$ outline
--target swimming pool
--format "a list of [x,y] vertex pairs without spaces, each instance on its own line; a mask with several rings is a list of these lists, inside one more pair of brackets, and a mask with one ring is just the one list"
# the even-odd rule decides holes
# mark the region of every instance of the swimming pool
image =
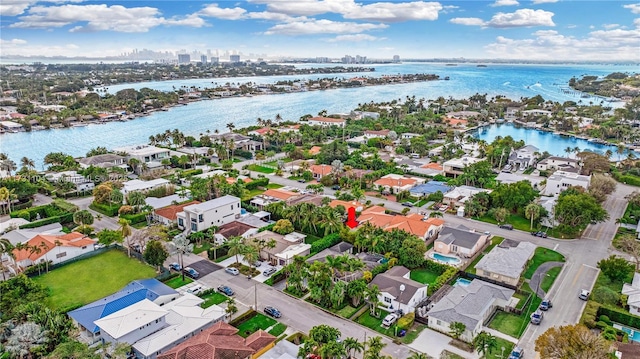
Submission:
[[636,330],[622,326],[618,324],[613,324],[613,328],[620,329],[629,334],[629,340],[634,341],[640,343],[640,330]]
[[430,256],[431,256],[431,258],[444,263],[452,265],[456,265],[460,263],[461,261],[459,258],[440,254],[441,253],[432,252]]
[[465,287],[470,285],[471,283],[471,281],[465,278],[458,278],[454,284],[454,286],[465,286]]

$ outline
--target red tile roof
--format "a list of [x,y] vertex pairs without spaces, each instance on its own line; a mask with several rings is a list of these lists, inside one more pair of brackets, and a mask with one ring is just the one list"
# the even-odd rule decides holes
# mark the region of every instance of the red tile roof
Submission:
[[327,117],[313,117],[309,119],[309,121],[320,122],[340,123],[344,123],[346,121],[342,119],[331,118]]
[[177,213],[184,211],[184,207],[194,204],[198,204],[202,202],[196,201],[192,201],[190,202],[176,205],[172,205],[155,210],[155,214],[159,216],[167,219],[173,221],[177,220]]
[[300,195],[299,193],[289,191],[281,189],[268,189],[267,191],[263,192],[262,196],[267,196],[276,198],[285,201],[293,197]]
[[443,166],[440,164],[433,162],[431,163],[426,164],[422,166],[421,167],[421,168],[432,169],[441,171],[443,170]]
[[331,173],[333,169],[330,165],[323,164],[321,165],[314,165],[310,166],[310,169],[313,174],[318,174],[322,176],[323,176],[331,174]]
[[418,182],[416,180],[409,178],[401,178],[397,179],[391,178],[380,178],[374,182],[375,185],[380,186],[399,187],[403,187],[407,185],[414,185]]
[[313,155],[320,153],[321,147],[319,146],[314,146],[310,148],[309,151],[310,154]]
[[41,252],[39,253],[32,253],[28,250],[13,250],[13,253],[17,262],[28,259],[34,261],[43,256],[54,248],[56,247],[56,241],[63,247],[82,247],[95,244],[96,241],[78,232],[73,232],[62,235],[54,235],[40,234],[34,237],[24,244],[34,247],[39,245]]

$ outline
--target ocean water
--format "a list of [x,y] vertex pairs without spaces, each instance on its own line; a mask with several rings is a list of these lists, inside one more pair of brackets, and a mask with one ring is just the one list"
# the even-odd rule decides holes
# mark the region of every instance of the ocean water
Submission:
[[[485,67],[478,67],[474,64],[460,64],[455,66],[433,63],[405,63],[399,64],[370,65],[377,71],[362,73],[296,76],[256,77],[177,80],[117,85],[108,87],[108,91],[115,92],[121,89],[147,87],[166,91],[182,87],[208,87],[214,83],[239,82],[272,83],[279,80],[328,77],[379,76],[388,74],[433,73],[451,79],[437,81],[321,91],[201,101],[126,122],[118,122],[65,129],[6,134],[0,135],[0,150],[17,162],[24,156],[34,159],[37,169],[42,169],[42,160],[47,153],[60,151],[76,156],[84,156],[89,149],[99,146],[110,148],[131,144],[147,143],[150,136],[168,129],[178,128],[185,134],[197,137],[208,130],[226,132],[226,123],[234,123],[236,128],[256,124],[256,118],[274,118],[278,113],[286,120],[297,120],[306,113],[314,115],[323,110],[333,113],[349,112],[360,103],[386,101],[413,96],[417,98],[435,99],[441,96],[447,98],[464,98],[477,93],[486,93],[490,98],[499,94],[514,99],[542,95],[546,100],[559,101],[601,101],[597,99],[583,99],[578,95],[565,94],[560,90],[571,78],[586,75],[604,75],[614,72],[638,72],[638,67],[611,65],[533,65],[489,64]],[[316,65],[300,65],[307,67]]]

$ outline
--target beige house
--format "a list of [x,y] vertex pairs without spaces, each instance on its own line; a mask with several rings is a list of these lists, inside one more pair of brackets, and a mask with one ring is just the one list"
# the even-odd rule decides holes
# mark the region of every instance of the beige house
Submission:
[[416,185],[424,183],[425,181],[424,179],[413,177],[406,177],[401,175],[393,174],[388,174],[375,181],[373,184],[373,188],[378,191],[386,191],[390,193],[396,194],[403,191],[408,191]]
[[444,226],[434,243],[434,250],[439,253],[444,254],[454,254],[460,257],[467,258],[473,257],[477,252],[481,250],[487,242],[489,235],[472,231],[462,225],[457,228]]

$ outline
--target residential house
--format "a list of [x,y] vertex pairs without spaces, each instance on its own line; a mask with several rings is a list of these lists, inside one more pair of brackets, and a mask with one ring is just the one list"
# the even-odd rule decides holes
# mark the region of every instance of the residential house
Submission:
[[123,184],[122,192],[125,197],[130,193],[135,192],[139,192],[146,193],[152,190],[164,187],[167,188],[171,186],[171,182],[163,178],[160,178],[147,181],[136,179],[125,182]]
[[640,273],[634,273],[633,279],[631,284],[624,283],[621,294],[628,296],[627,303],[629,307],[629,313],[633,315],[640,316]]
[[154,209],[158,209],[166,207],[171,205],[175,203],[180,203],[191,200],[191,198],[177,194],[167,196],[163,197],[147,197],[145,200],[145,204],[153,208]]
[[508,306],[515,291],[496,285],[482,281],[474,278],[468,286],[457,285],[431,308],[428,313],[428,326],[432,329],[449,334],[451,330],[450,325],[456,321],[465,325],[466,329],[460,337],[462,341],[471,342],[482,330],[484,325],[491,317],[497,309],[503,309]]
[[560,170],[567,172],[574,170],[579,168],[579,164],[578,160],[564,157],[551,156],[542,160],[537,163],[536,168],[541,171]]
[[448,185],[443,182],[437,181],[430,181],[423,184],[413,187],[410,191],[411,195],[417,197],[427,196],[434,193],[439,192],[443,194],[448,192],[454,188]]
[[325,249],[318,253],[312,256],[307,259],[307,263],[311,264],[316,261],[326,262],[326,257],[331,256],[335,257],[340,256],[345,254],[352,255],[353,245],[347,242],[341,242],[331,247],[326,249]]
[[364,207],[365,206],[361,203],[356,201],[345,201],[334,199],[328,204],[331,208],[335,208],[338,206],[343,206],[343,209],[344,207],[347,212],[349,210],[348,209],[352,207],[354,208],[356,212],[360,212],[363,211]]
[[178,298],[179,294],[176,290],[171,288],[155,279],[134,280],[121,290],[109,296],[103,298],[67,313],[80,332],[80,339],[91,344],[100,340],[102,334],[99,327],[94,323],[97,321],[144,299],[147,299],[161,307]]
[[427,291],[428,285],[410,279],[410,270],[403,266],[395,266],[387,271],[376,275],[369,285],[377,285],[380,291],[378,299],[381,304],[382,309],[391,312],[401,311],[406,314],[415,311],[415,308],[427,298]]
[[200,307],[204,300],[189,293],[163,306],[159,306],[148,299],[144,299],[114,313],[95,321],[102,334],[102,341],[106,343],[127,343],[131,345],[137,359],[156,359],[157,355],[202,332],[207,328],[218,322],[222,322],[226,316],[225,310],[218,305],[214,305],[205,309]]
[[310,245],[306,246],[301,246],[304,242],[306,235],[295,232],[285,235],[281,235],[271,231],[267,230],[250,235],[248,238],[250,241],[263,242],[267,243],[274,239],[275,247],[263,249],[260,254],[260,258],[264,259],[273,265],[287,265],[279,263],[288,263],[296,255],[302,255],[304,256],[310,253]]
[[22,124],[12,121],[0,121],[0,128],[6,131],[6,132],[15,133],[25,131],[25,130]]
[[312,173],[314,179],[319,180],[323,177],[332,174],[333,170],[333,167],[329,165],[324,164],[316,165],[315,164],[310,166],[310,170]]
[[390,131],[391,130],[386,129],[384,130],[365,130],[363,134],[363,137],[368,140],[368,139],[375,138],[385,138],[389,135]]
[[346,120],[326,117],[313,117],[308,119],[308,124],[311,126],[317,125],[318,126],[325,127],[336,126],[340,127],[344,127],[346,123]]
[[[275,265],[282,266],[286,266],[292,263],[295,256],[305,257],[310,254],[311,244],[305,243],[300,243],[288,246],[285,250],[274,254],[275,260]],[[274,264],[273,259],[270,263]]]
[[[252,225],[244,223],[237,220],[220,226],[214,235],[216,239],[216,242],[220,244],[233,237],[239,237],[246,238],[256,233],[260,227],[255,227]],[[265,225],[269,224],[266,222],[260,221]]]
[[225,196],[204,202],[184,207],[182,212],[177,213],[178,228],[192,232],[197,232],[205,230],[213,226],[221,226],[240,218],[241,212],[240,198],[226,194]]
[[414,172],[428,176],[443,175],[444,171],[444,167],[440,164],[435,162],[431,162],[423,165],[413,170]]
[[62,172],[49,173],[44,177],[50,182],[65,182],[72,183],[75,187],[77,191],[92,191],[95,186],[94,182],[80,174],[75,171],[66,171]]
[[308,151],[310,155],[314,156],[320,153],[322,147],[318,146],[312,146]]
[[227,141],[234,144],[234,149],[241,149],[245,151],[253,152],[257,150],[262,150],[263,142],[253,140],[251,137],[246,136],[236,133],[230,132],[220,134],[214,134],[209,136],[212,140],[212,142],[216,143],[223,144]]
[[40,252],[33,252],[27,249],[13,249],[13,258],[17,266],[23,268],[40,263],[49,262],[56,264],[72,259],[80,255],[90,252],[94,250],[94,245],[97,241],[83,234],[76,232],[62,235],[57,235],[39,234],[27,241],[25,244],[31,247],[36,247],[40,249]]
[[263,127],[258,129],[257,129],[247,132],[248,135],[253,136],[257,136],[261,137],[267,135],[273,134],[277,132],[276,131],[274,128],[268,127]]
[[422,184],[425,180],[421,178],[413,177],[406,177],[401,175],[393,174],[388,174],[373,182],[373,186],[374,190],[386,192],[396,194],[403,191],[408,191],[418,184]]
[[[14,246],[20,243],[24,243],[39,235],[52,235],[57,236],[67,234],[62,230],[63,228],[59,222],[46,225],[35,228],[15,229],[5,232],[1,237],[8,240]],[[2,228],[8,230],[11,224],[18,225],[29,223],[30,222],[20,218],[12,218],[7,221],[2,223]],[[8,223],[7,228],[4,226]]]
[[552,115],[552,111],[540,109],[532,109],[530,110],[526,110],[522,111],[522,113],[524,117],[535,116],[542,116],[549,117]]
[[508,164],[515,170],[524,170],[534,165],[535,161],[539,156],[539,148],[531,145],[527,145],[523,147],[518,149],[511,152],[508,158]]
[[444,194],[443,202],[452,208],[456,208],[464,205],[469,198],[476,194],[482,192],[486,192],[490,194],[491,190],[478,188],[470,186],[459,186]]
[[417,133],[413,133],[407,132],[400,134],[400,135],[398,139],[401,140],[411,140],[411,139],[416,137],[420,137],[421,135]]
[[268,350],[260,355],[260,359],[298,359],[299,346],[287,340],[281,340],[276,343],[274,347]]
[[142,163],[146,163],[148,168],[157,168],[162,167],[162,160],[170,158],[170,150],[165,148],[161,148],[149,145],[135,145],[133,146],[129,146],[114,148],[114,152],[119,153],[126,153],[126,158],[128,162],[131,159],[136,159]]
[[380,117],[380,114],[376,112],[368,111],[351,111],[350,115],[349,116],[357,120],[366,118],[370,118],[376,120]]
[[443,227],[444,221],[435,218],[423,220],[422,215],[414,214],[407,216],[386,214],[384,207],[378,206],[373,206],[362,211],[357,220],[360,224],[367,222],[376,227],[381,228],[387,231],[398,230],[402,230],[423,239],[427,240],[436,236]]
[[78,159],[78,162],[82,168],[87,168],[91,166],[103,168],[108,168],[117,167],[125,169],[129,167],[126,162],[125,157],[116,154],[108,153]]
[[547,184],[545,188],[544,195],[556,195],[572,186],[576,186],[588,189],[590,184],[591,176],[581,175],[576,173],[561,171],[558,170],[551,175],[547,179]]
[[474,118],[481,115],[479,112],[471,111],[458,111],[454,112],[450,112],[446,113],[447,118],[461,119],[465,119]]
[[177,214],[183,211],[186,206],[202,203],[198,201],[191,201],[186,203],[178,204],[173,204],[166,207],[161,208],[153,210],[152,215],[154,221],[161,223],[165,225],[171,225],[177,223]]
[[254,354],[265,351],[272,348],[277,338],[261,329],[245,338],[237,335],[238,329],[224,322],[218,322],[197,335],[189,339],[166,352],[157,356],[157,359],[184,359],[188,358],[201,359],[245,359],[254,358]]
[[469,258],[474,256],[477,252],[481,250],[487,242],[489,235],[473,231],[461,225],[457,228],[445,226],[440,232],[434,243],[434,250],[439,253],[444,254],[454,254],[463,258]]
[[263,209],[270,204],[278,202],[286,202],[301,195],[300,193],[287,190],[283,188],[279,188],[275,189],[269,189],[261,194],[254,197],[250,202],[250,204],[259,208],[259,209]]
[[529,242],[518,242],[505,239],[502,243],[495,247],[478,262],[475,267],[477,275],[502,283],[515,288],[518,284],[521,276],[535,252],[537,246]]
[[444,121],[446,123],[450,126],[454,128],[464,129],[468,126],[468,121],[463,119],[449,118],[445,118]]
[[534,189],[542,189],[542,182],[546,180],[544,177],[535,176],[516,173],[500,172],[496,178],[496,181],[505,184],[510,184],[522,181],[529,181]]
[[462,174],[465,167],[469,165],[474,164],[483,160],[478,158],[465,156],[466,157],[452,159],[447,161],[442,164],[445,175],[455,177]]

